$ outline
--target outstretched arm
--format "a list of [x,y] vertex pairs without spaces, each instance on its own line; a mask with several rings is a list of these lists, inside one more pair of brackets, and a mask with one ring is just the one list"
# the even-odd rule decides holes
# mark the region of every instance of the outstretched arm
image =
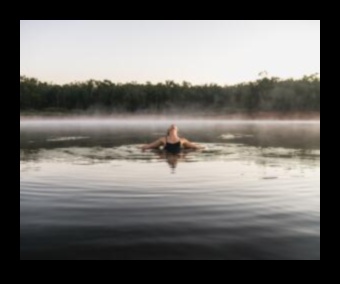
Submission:
[[162,140],[161,138],[149,144],[145,145],[142,146],[141,149],[144,150],[148,149],[157,148],[163,144]]
[[183,145],[185,148],[196,149],[204,149],[204,147],[202,146],[191,142],[186,139],[184,139]]

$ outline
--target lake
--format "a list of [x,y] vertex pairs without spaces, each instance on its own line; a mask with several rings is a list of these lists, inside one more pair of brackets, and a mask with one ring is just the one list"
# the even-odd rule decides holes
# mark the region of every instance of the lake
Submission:
[[[239,259],[320,259],[320,121],[235,121],[204,119],[88,119],[20,119],[20,259]],[[138,146],[149,143],[166,134],[166,130],[172,122],[178,126],[180,136],[204,146],[204,150],[185,150],[177,155],[168,154],[160,150],[141,151]]]

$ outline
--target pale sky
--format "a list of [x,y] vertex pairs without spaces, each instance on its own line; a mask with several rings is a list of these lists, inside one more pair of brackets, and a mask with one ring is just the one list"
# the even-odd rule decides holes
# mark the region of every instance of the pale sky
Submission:
[[20,24],[20,74],[41,80],[60,84],[91,79],[100,80],[108,79],[116,83],[134,82],[143,83],[148,81],[155,83],[171,80],[178,82],[187,81],[193,84],[203,84],[216,83],[222,85],[229,85],[258,79],[258,73],[265,70],[270,76],[299,78],[314,73],[320,73],[320,20],[255,20],[201,21],[45,21],[38,20],[30,21],[22,20]]

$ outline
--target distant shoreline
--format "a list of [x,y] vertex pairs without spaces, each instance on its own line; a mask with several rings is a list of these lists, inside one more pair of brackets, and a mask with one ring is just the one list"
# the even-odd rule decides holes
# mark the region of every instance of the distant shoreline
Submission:
[[162,112],[163,113],[113,113],[109,114],[101,113],[74,113],[70,112],[66,113],[56,112],[20,112],[20,119],[32,119],[47,118],[51,119],[56,118],[60,119],[79,118],[121,118],[119,119],[130,118],[165,119],[165,118],[188,119],[214,119],[237,120],[303,120],[320,121],[320,112],[308,112],[302,113],[294,112],[288,113],[268,112],[246,113],[222,114],[199,113],[185,114],[178,114]]

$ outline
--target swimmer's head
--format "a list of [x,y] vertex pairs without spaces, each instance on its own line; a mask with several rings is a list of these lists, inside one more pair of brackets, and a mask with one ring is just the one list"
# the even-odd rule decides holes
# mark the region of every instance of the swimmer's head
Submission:
[[174,124],[173,124],[168,128],[167,133],[167,135],[173,134],[171,135],[176,134],[177,134],[178,130],[177,126]]

